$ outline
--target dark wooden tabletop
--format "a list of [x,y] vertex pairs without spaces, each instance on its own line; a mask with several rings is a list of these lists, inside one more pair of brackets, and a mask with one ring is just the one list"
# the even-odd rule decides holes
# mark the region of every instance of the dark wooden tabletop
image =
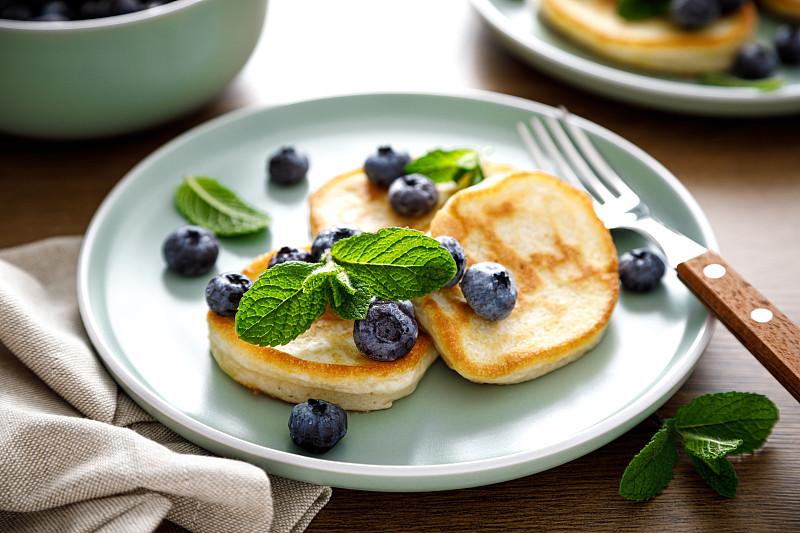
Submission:
[[[510,94],[551,105],[560,105],[623,136],[657,159],[681,180],[703,208],[717,236],[723,257],[793,320],[800,323],[800,150],[797,145],[800,116],[743,119],[699,117],[653,111],[598,97],[551,78],[515,58],[504,49],[465,0],[337,0],[271,0],[264,36],[246,69],[223,94],[200,111],[161,127],[124,137],[90,142],[49,142],[0,137],[0,248],[50,236],[83,233],[103,197],[130,168],[163,143],[205,120],[242,106],[272,104],[331,94],[380,90],[419,90],[442,91],[475,88]],[[430,493],[377,493],[335,489],[331,501],[310,524],[309,532],[494,531],[573,530],[600,531],[800,531],[800,406],[726,329],[719,326],[692,376],[658,412],[666,417],[700,394],[733,390],[766,394],[778,407],[781,417],[765,446],[753,454],[731,458],[740,480],[737,497],[729,499],[718,495],[702,481],[685,455],[680,457],[673,480],[661,495],[643,504],[625,500],[616,493],[623,470],[633,456],[648,442],[658,426],[647,420],[609,444],[581,458],[548,471],[491,486]]]

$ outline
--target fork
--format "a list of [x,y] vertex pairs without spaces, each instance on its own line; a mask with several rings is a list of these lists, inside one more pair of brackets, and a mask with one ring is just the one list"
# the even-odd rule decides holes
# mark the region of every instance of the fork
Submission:
[[715,252],[666,226],[651,216],[648,207],[614,170],[597,150],[584,131],[575,124],[570,113],[561,106],[558,116],[531,117],[529,123],[520,122],[517,126],[519,136],[539,169],[545,169],[547,160],[551,160],[558,176],[588,193],[593,199],[596,213],[608,229],[625,228],[641,234],[660,249],[668,265],[676,270],[678,277],[689,289],[742,343],[777,380],[800,402],[800,328],[735,271]]

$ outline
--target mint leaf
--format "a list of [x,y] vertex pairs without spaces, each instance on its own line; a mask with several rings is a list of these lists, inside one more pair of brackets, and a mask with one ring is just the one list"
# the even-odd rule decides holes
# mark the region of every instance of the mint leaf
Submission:
[[691,454],[706,460],[712,460],[720,458],[735,452],[739,446],[743,443],[743,439],[723,439],[697,434],[682,432],[680,435],[680,439],[687,453]]
[[670,0],[619,0],[617,7],[617,13],[623,18],[630,20],[636,20],[653,17],[666,14],[669,6]]
[[235,329],[238,336],[246,342],[260,346],[277,346],[286,344],[307,330],[325,311],[331,297],[329,284],[321,283],[304,286],[306,280],[316,269],[325,267],[320,265],[300,262],[286,262],[275,266],[265,271],[255,282],[242,298],[235,319]]
[[779,89],[785,85],[785,78],[778,76],[755,80],[750,80],[742,78],[723,72],[706,72],[700,78],[701,83],[708,85],[735,87],[748,87],[757,89],[763,91],[770,91]]
[[649,499],[660,493],[668,484],[673,475],[673,471],[678,459],[678,453],[674,437],[670,433],[671,420],[667,420],[663,427],[656,433],[648,444],[633,459],[625,470],[620,483],[619,494],[628,499],[640,501]]
[[461,149],[449,150],[435,149],[405,166],[406,174],[416,173],[423,174],[436,183],[442,183],[452,181],[458,182],[468,174],[470,178],[468,185],[473,185],[484,179],[484,173],[481,163],[481,158],[486,150],[478,151],[471,149]]
[[456,269],[455,263],[449,252],[434,239],[423,235],[422,232],[405,228],[384,228],[375,233],[364,233],[336,242],[331,250],[331,256],[336,263],[346,269],[349,274],[362,280],[369,288],[371,294],[380,298],[394,300],[402,300],[420,296],[436,290],[448,282],[455,275]]
[[770,400],[761,395],[750,393],[728,392],[729,393],[708,394],[695,398],[690,404],[679,408],[673,419],[675,431],[679,436],[687,434],[726,441],[742,440],[742,444],[734,450],[738,453],[749,453],[761,447],[765,442],[778,418],[777,408]]
[[709,460],[689,454],[689,458],[694,465],[701,477],[716,491],[723,496],[731,498],[735,496],[738,483],[738,477],[735,472],[733,465],[725,457]]
[[208,177],[185,177],[182,183],[177,187],[174,197],[175,204],[180,213],[192,223],[209,229],[220,236],[233,236],[254,233],[264,229],[269,226],[270,220],[269,216],[246,204],[236,196],[236,194],[213,179]]
[[[339,275],[330,277],[332,295],[331,306],[335,313],[341,318],[347,320],[357,320],[365,318],[370,304],[371,296],[368,285],[357,277],[349,276],[342,270]],[[342,278],[348,277],[347,282]]]

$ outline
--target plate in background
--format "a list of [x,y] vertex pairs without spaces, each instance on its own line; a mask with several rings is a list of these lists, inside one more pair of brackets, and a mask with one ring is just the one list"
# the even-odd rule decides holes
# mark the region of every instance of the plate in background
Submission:
[[[350,414],[348,435],[329,453],[319,456],[304,453],[290,441],[287,426],[291,405],[238,385],[219,369],[208,349],[204,287],[214,272],[199,278],[181,278],[166,269],[160,253],[163,240],[175,228],[185,223],[174,207],[171,195],[184,174],[211,175],[274,218],[271,229],[259,235],[222,240],[215,272],[240,270],[256,255],[283,245],[303,245],[309,242],[306,195],[332,176],[359,166],[378,145],[389,143],[418,155],[436,147],[492,146],[491,159],[525,167],[532,166],[515,132],[515,123],[531,115],[554,114],[555,109],[514,97],[474,91],[461,95],[402,93],[348,95],[230,113],[183,134],[148,156],[118,183],[96,212],[83,243],[78,272],[80,310],[87,330],[105,365],[120,385],[147,411],[184,437],[216,453],[252,462],[279,476],[363,490],[420,491],[450,489],[489,484],[543,471],[591,452],[627,431],[670,398],[691,372],[710,338],[713,320],[671,272],[657,291],[647,295],[622,294],[603,341],[581,359],[531,382],[509,386],[477,385],[462,379],[439,360],[429,370],[414,393],[383,411]],[[651,205],[654,215],[713,248],[716,244],[705,216],[685,188],[664,167],[630,143],[591,122],[578,119],[602,151]],[[306,150],[312,162],[308,182],[288,189],[266,185],[265,165],[268,155],[287,143]],[[622,232],[614,237],[620,251],[642,244],[634,235]]]
[[[676,76],[661,76],[624,67],[606,60],[582,48],[549,29],[536,15],[533,7],[525,0],[471,0],[472,6],[509,50],[528,63],[569,84],[606,97],[651,108],[703,115],[730,116],[761,116],[800,113],[800,68],[781,67],[779,74],[786,78],[786,84],[776,91],[761,91],[752,88],[711,86]],[[768,15],[761,14],[759,37],[763,42],[770,42],[778,21]]]

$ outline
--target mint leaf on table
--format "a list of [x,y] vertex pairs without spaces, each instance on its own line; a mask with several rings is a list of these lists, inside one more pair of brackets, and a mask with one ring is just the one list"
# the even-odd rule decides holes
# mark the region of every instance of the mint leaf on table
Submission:
[[[764,444],[778,418],[777,408],[769,399],[761,395],[751,393],[727,392],[700,396],[678,410],[673,418],[667,419],[648,445],[631,462],[624,472],[620,485],[619,493],[624,497],[635,500],[649,499],[661,492],[671,478],[676,461],[672,461],[672,453],[676,440],[682,444],[689,458],[703,479],[720,494],[727,497],[735,496],[738,480],[732,465],[725,456],[752,452]],[[678,460],[676,448],[674,459]]]
[[729,460],[723,457],[718,459],[708,460],[689,454],[689,458],[702,478],[717,492],[723,496],[731,498],[735,496],[738,485],[738,479],[733,466]]
[[219,236],[230,236],[243,235],[258,232],[269,226],[271,218],[266,214],[246,204],[236,196],[234,192],[220,184],[214,178],[197,176],[184,177],[183,182],[177,187],[174,197],[175,204],[180,213],[192,223],[209,229]]
[[735,450],[738,454],[751,452],[761,447],[765,442],[778,418],[777,407],[768,399],[760,394],[729,392],[728,393],[708,394],[696,398],[688,405],[681,407],[674,416],[675,430],[679,435],[687,433],[704,435],[708,437],[726,440],[742,439],[742,444]]
[[276,265],[263,272],[242,298],[235,319],[235,331],[243,341],[260,346],[277,346],[286,344],[305,332],[329,307],[343,320],[356,320],[365,318],[372,296],[397,301],[419,296],[435,291],[452,279],[457,269],[450,253],[438,241],[418,231],[405,228],[384,228],[375,233],[366,232],[338,241],[320,263],[287,262]]
[[331,256],[336,263],[366,283],[372,295],[388,300],[403,300],[415,297],[419,297],[436,290],[452,279],[456,271],[456,266],[449,252],[434,239],[424,236],[420,231],[403,228],[383,228],[374,233],[367,232],[336,242],[331,250]]
[[235,319],[235,329],[238,336],[246,342],[261,346],[277,346],[286,344],[308,329],[326,310],[330,298],[329,285],[322,283],[306,289],[304,283],[308,276],[322,265],[298,262],[286,262],[270,268],[260,276],[242,298]]
[[617,7],[617,13],[623,18],[630,20],[637,20],[662,15],[667,13],[669,6],[670,0],[619,0]]
[[405,170],[406,174],[418,173],[426,176],[436,183],[443,183],[451,181],[460,182],[467,174],[471,174],[468,185],[473,185],[484,179],[485,175],[481,163],[482,153],[473,149],[459,149],[449,150],[435,149],[406,165]]
[[673,471],[678,459],[678,453],[674,437],[670,433],[668,427],[662,427],[640,453],[635,456],[626,469],[620,482],[619,493],[626,498],[639,501],[649,499],[658,494],[666,487],[673,476]]

